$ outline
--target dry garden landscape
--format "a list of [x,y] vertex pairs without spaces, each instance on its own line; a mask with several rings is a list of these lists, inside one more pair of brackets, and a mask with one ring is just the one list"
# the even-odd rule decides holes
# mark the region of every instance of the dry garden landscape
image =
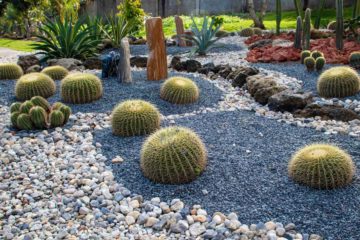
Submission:
[[[319,9],[302,8],[301,1],[294,0],[296,26],[292,29],[283,28],[281,1],[275,0],[277,10],[273,13],[275,29],[270,29],[262,22],[265,12],[255,12],[253,1],[248,1],[248,9],[254,26],[241,26],[235,31],[226,31],[224,18],[220,16],[191,17],[191,24],[185,23],[182,16],[171,16],[174,36],[166,36],[162,18],[146,16],[138,0],[125,0],[119,7],[118,13],[102,17],[78,16],[76,10],[58,5],[59,17],[49,16],[38,22],[30,40],[15,40],[12,31],[18,31],[16,24],[9,26],[10,32],[2,32],[9,40],[0,51],[0,239],[198,239],[283,240],[360,239],[360,76],[360,0],[351,5],[351,16],[346,15],[343,0],[336,0],[335,9],[323,9],[325,1],[319,1]],[[3,13],[2,21],[14,11],[33,11],[41,9],[30,1],[17,5],[12,1],[0,1]],[[333,14],[322,20],[322,11]],[[22,44],[28,44],[26,51],[18,51]]]

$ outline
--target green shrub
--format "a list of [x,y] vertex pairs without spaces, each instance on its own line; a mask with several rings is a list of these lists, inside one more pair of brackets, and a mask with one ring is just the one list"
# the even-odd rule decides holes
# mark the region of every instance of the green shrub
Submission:
[[306,67],[308,71],[310,71],[314,70],[316,61],[315,60],[313,57],[306,57],[304,60],[304,64]]
[[10,63],[3,63],[5,64],[0,64],[0,80],[7,80],[11,79],[12,80],[20,78],[23,74],[23,70],[22,69],[19,65]]
[[101,80],[96,76],[92,74],[80,73],[73,73],[64,78],[61,83],[61,93],[62,99],[66,102],[70,103],[79,104],[89,103],[99,99],[102,95],[103,91]]
[[252,28],[245,28],[241,30],[239,34],[241,37],[250,37],[254,35],[255,33],[254,34],[254,29]]
[[302,51],[300,57],[301,55],[301,63],[304,64],[305,57],[306,58],[311,56],[311,52],[308,50],[304,50],[306,51]]
[[55,82],[48,76],[44,74],[40,73],[31,73],[23,76],[19,79],[17,80],[15,88],[15,94],[18,100],[28,100],[35,96],[41,96],[45,98],[47,98],[55,94],[56,88]]
[[326,63],[326,61],[324,57],[318,57],[315,62],[315,68],[317,71],[321,71],[325,65]]
[[160,130],[151,135],[145,142],[143,145],[141,153],[141,166],[144,176],[157,183],[170,184],[181,184],[190,182],[196,179],[205,169],[207,161],[207,156],[205,147],[200,138],[195,133],[188,129],[179,127],[169,127]]
[[49,76],[54,80],[61,80],[69,74],[68,70],[65,68],[61,66],[51,66],[43,69],[41,73],[43,73]]
[[[114,48],[120,48],[122,39],[129,35],[131,30],[133,26],[133,22],[129,21],[123,16],[111,16],[107,18],[108,25],[101,27],[103,33],[106,38],[111,41],[111,46]],[[105,44],[102,45],[105,46]]]
[[360,81],[357,72],[349,67],[334,67],[321,74],[318,80],[317,87],[318,92],[321,97],[330,98],[341,98],[354,95],[358,93],[360,88]]
[[112,124],[113,134],[125,137],[149,134],[157,130],[160,126],[160,114],[157,108],[151,104],[145,101],[139,100],[129,100],[121,103],[115,107],[112,113],[111,126]]
[[351,53],[350,57],[349,58],[349,65],[354,68],[357,69],[359,69],[360,67],[360,51],[356,52]]
[[351,158],[346,152],[335,146],[324,144],[313,144],[298,151],[292,158],[289,164],[289,168],[288,168],[290,177],[295,181],[313,188],[322,189],[332,189],[346,186],[351,182],[355,172],[355,168]]
[[145,17],[145,13],[143,9],[141,7],[141,0],[126,0],[118,6],[119,14],[117,15],[120,15],[124,17],[127,22],[132,22],[132,26],[130,30],[130,33],[137,34],[143,26],[144,19]]
[[196,84],[191,80],[187,78],[181,77],[172,77],[165,81],[161,88],[160,92],[160,96],[162,99],[171,103],[178,104],[188,104],[193,103],[197,101],[199,97],[199,90]]

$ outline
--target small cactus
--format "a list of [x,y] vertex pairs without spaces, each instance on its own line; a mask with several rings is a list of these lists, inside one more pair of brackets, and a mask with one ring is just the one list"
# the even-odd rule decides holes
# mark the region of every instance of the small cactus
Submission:
[[302,47],[302,20],[301,16],[298,16],[297,19],[296,30],[294,42],[294,47],[297,49],[301,49]]
[[304,64],[305,57],[306,58],[311,56],[311,52],[308,50],[304,50],[306,51],[302,51],[301,54],[301,64]]
[[343,0],[335,0],[336,4],[336,47],[338,50],[342,50],[344,46],[344,39],[343,41],[344,33],[344,19],[343,14],[344,16],[343,5]]
[[50,127],[53,128],[59,127],[64,125],[64,122],[65,118],[62,112],[58,110],[55,110],[50,113],[49,118]]
[[34,105],[31,101],[26,101],[21,104],[19,109],[20,113],[24,113],[28,114],[29,113],[31,108],[35,106]]
[[359,69],[360,67],[360,52],[355,52],[351,53],[351,54],[349,58],[349,65],[354,68],[357,69]]
[[51,67],[47,67],[42,70],[41,73],[45,74],[52,78],[54,80],[61,80],[69,74],[68,70],[65,68],[61,66],[49,66]]
[[34,96],[36,97],[32,97],[30,101],[36,106],[39,106],[43,108],[46,112],[50,112],[51,108],[51,106],[48,101],[44,98],[40,96]]
[[140,162],[142,171],[144,176],[157,183],[170,184],[179,184],[188,183],[196,179],[205,169],[207,162],[207,155],[205,147],[200,138],[195,133],[188,129],[180,127],[169,127],[160,130],[151,135],[144,143],[141,152],[141,158]]
[[0,80],[15,80],[19,78],[23,75],[23,71],[21,67],[19,65],[11,63],[7,63],[3,64],[0,64]]
[[63,113],[64,117],[64,126],[67,123],[71,114],[71,108],[65,105],[64,105],[60,107],[59,110],[60,111]]
[[223,30],[218,30],[220,31],[216,32],[215,37],[221,38],[229,36],[231,34],[227,31]]
[[260,28],[254,27],[256,28],[252,28],[255,35],[257,35],[261,36],[263,32],[264,31]]
[[47,124],[46,119],[47,121],[47,113],[45,109],[39,106],[35,106],[33,107],[32,107],[29,113],[30,117],[31,120],[34,126],[38,129],[42,129],[46,128]]
[[12,125],[17,128],[17,119],[18,117],[21,113],[19,111],[15,111],[11,113],[11,117],[10,117]]
[[315,62],[315,68],[317,71],[321,71],[325,65],[326,63],[326,61],[324,57],[318,57]]
[[193,103],[197,101],[199,97],[199,90],[196,84],[191,80],[187,78],[181,77],[172,77],[165,81],[161,88],[160,95],[160,97],[164,100],[174,104],[188,104]]
[[64,104],[60,102],[55,102],[51,107],[52,110],[59,110]]
[[62,80],[61,85],[61,93],[62,99],[66,102],[70,103],[79,104],[89,103],[97,100],[102,97],[103,89],[101,81],[98,77],[92,74],[79,73],[75,73],[69,75]]
[[288,171],[290,176],[294,181],[307,186],[318,189],[333,189],[343,187],[349,184],[352,180],[355,173],[355,166],[350,156],[343,150],[335,146],[324,144],[313,144],[300,150],[294,155],[289,163]]
[[317,85],[317,89],[320,96],[326,98],[341,98],[354,95],[358,93],[360,88],[360,80],[358,75],[356,71],[349,67],[334,67],[327,70],[320,75]]
[[311,29],[311,9],[307,8],[305,12],[304,22],[303,29],[303,48],[304,50],[308,50],[310,49],[310,45]]
[[315,60],[313,57],[307,57],[306,59],[305,57],[304,64],[306,67],[308,71],[312,71],[314,70],[316,61]]
[[29,115],[25,113],[21,113],[17,118],[16,127],[22,130],[32,130],[34,128],[33,124]]
[[28,100],[35,96],[40,96],[46,98],[47,98],[55,94],[56,86],[54,81],[48,76],[44,74],[40,73],[31,73],[23,76],[19,79],[17,81],[15,88],[15,94],[18,100]]
[[149,134],[157,130],[160,126],[160,114],[157,108],[151,104],[145,101],[139,100],[129,100],[121,103],[115,107],[112,113],[111,123],[113,131],[113,134],[125,137]]
[[254,30],[251,28],[244,28],[246,29],[242,29],[239,34],[241,37],[250,37],[254,35]]
[[10,107],[10,113],[17,112],[18,111],[19,113],[20,110],[21,102],[14,102],[16,103],[12,103]]
[[323,57],[323,53],[322,53],[319,51],[313,51],[311,54],[311,58],[312,56],[315,60],[319,57]]
[[276,35],[280,35],[281,22],[282,18],[282,13],[281,0],[276,0]]

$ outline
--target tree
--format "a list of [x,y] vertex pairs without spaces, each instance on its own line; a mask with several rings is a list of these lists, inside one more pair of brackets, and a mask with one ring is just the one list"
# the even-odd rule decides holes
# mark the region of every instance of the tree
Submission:
[[257,15],[255,10],[254,1],[252,0],[248,0],[248,9],[250,16],[253,20],[254,23],[254,27],[259,27],[257,28],[265,29],[265,25],[263,23],[263,19],[266,13],[268,2],[268,0],[262,0],[262,2],[259,16]]

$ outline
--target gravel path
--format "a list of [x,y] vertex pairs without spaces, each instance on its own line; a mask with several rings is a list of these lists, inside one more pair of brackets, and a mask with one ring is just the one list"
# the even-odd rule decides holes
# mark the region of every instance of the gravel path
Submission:
[[[294,151],[303,145],[315,142],[329,142],[337,144],[349,151],[358,167],[360,167],[360,143],[348,137],[336,136],[328,136],[313,130],[300,128],[282,124],[275,121],[255,116],[250,112],[235,111],[235,112],[210,113],[193,117],[186,117],[175,120],[176,124],[192,128],[203,138],[209,153],[209,163],[206,172],[197,180],[191,184],[178,186],[169,186],[152,183],[142,176],[139,166],[139,153],[144,137],[122,138],[112,136],[110,128],[95,132],[95,141],[102,143],[102,153],[108,157],[108,163],[119,154],[125,160],[122,164],[112,165],[115,178],[134,192],[140,193],[145,197],[159,196],[163,199],[168,200],[175,197],[179,197],[189,204],[200,204],[206,207],[210,212],[219,211],[228,212],[233,211],[237,212],[241,221],[246,223],[264,221],[271,219],[282,222],[294,222],[305,233],[320,233],[328,239],[360,239],[360,233],[357,227],[360,223],[360,215],[358,210],[360,205],[360,185],[359,174],[350,187],[344,189],[329,191],[313,190],[296,184],[289,179],[287,173],[287,166],[289,159]],[[170,124],[165,121],[164,126]]]
[[[210,107],[217,104],[222,96],[222,91],[209,82],[198,77],[189,77],[196,82],[201,92],[199,100],[197,103],[189,105],[178,106],[174,107],[174,105],[160,99],[159,94],[160,88],[163,81],[146,81],[146,71],[132,71],[134,84],[126,85],[122,84],[113,78],[109,79],[103,79],[104,95],[100,100],[89,104],[76,105],[72,104],[66,104],[71,107],[73,112],[101,112],[103,113],[111,111],[115,105],[124,100],[128,99],[137,98],[152,102],[158,106],[161,113],[165,115],[192,112],[201,108]],[[14,88],[16,81],[10,80],[6,80],[4,81],[0,81],[0,91],[3,93],[0,99],[0,104],[7,105],[12,102],[16,101],[14,94]],[[60,94],[60,81],[57,81],[57,93],[52,97],[48,99],[51,102],[61,101]],[[170,72],[170,76],[189,76],[189,75]]]

